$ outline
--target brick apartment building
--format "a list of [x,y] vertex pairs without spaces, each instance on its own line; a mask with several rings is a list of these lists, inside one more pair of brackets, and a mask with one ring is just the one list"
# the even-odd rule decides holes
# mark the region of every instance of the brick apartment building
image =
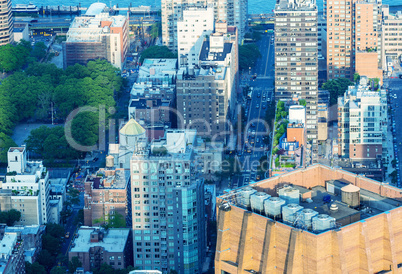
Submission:
[[116,168],[108,167],[104,169],[99,169],[95,174],[87,175],[85,182],[84,207],[84,225],[89,226],[99,226],[105,223],[110,222],[110,218],[114,218],[114,214],[120,214],[126,221],[130,223],[131,215],[127,213],[131,211],[129,175],[129,171],[126,171],[122,168]]
[[132,238],[131,229],[127,228],[119,229],[114,229],[114,228],[106,230],[92,227],[82,226],[78,231],[68,255],[69,261],[74,257],[78,257],[79,261],[81,261],[84,271],[90,271],[95,268],[99,268],[104,262],[115,269],[122,269],[133,265]]

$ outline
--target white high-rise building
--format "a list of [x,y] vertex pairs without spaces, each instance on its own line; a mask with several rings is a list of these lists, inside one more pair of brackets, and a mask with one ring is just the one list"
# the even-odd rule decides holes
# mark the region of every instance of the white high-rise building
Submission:
[[8,165],[6,179],[1,183],[0,200],[0,211],[14,209],[21,212],[21,220],[16,224],[27,225],[39,225],[49,223],[59,222],[58,216],[52,217],[50,210],[50,200],[49,193],[50,189],[49,182],[49,175],[46,169],[43,165],[41,161],[27,161],[25,147],[10,147],[8,154]]
[[244,37],[246,31],[247,19],[247,10],[248,0],[232,0],[226,1],[220,0],[216,1],[208,0],[201,0],[197,1],[193,0],[162,0],[161,4],[162,14],[162,40],[164,45],[168,46],[171,50],[176,51],[178,48],[178,22],[183,20],[183,11],[187,10],[190,7],[204,8],[208,6],[214,6],[214,21],[225,21],[228,25],[237,27],[238,31],[238,43],[240,43]]
[[373,90],[366,76],[361,76],[359,84],[355,86],[350,86],[343,96],[338,98],[338,140],[339,146],[338,150],[339,156],[360,162],[375,161],[382,157],[387,157],[387,103],[386,90]]
[[212,6],[207,8],[189,8],[183,11],[183,19],[177,23],[178,35],[178,48],[179,66],[183,66],[188,65],[193,66],[198,65],[201,47],[205,38],[211,34],[214,30],[214,11]]

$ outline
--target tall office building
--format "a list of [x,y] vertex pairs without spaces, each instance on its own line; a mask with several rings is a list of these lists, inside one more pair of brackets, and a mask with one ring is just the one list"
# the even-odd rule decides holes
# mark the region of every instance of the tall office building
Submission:
[[386,90],[371,90],[367,77],[362,76],[358,85],[354,86],[350,86],[343,96],[338,98],[338,150],[339,156],[349,158],[353,161],[364,162],[375,162],[380,159],[387,157],[387,101]]
[[14,24],[12,10],[11,11],[12,5],[12,1],[10,0],[5,0],[7,1],[2,1],[0,8],[0,12],[1,12],[0,18],[2,23],[0,27],[0,46],[3,45],[13,42],[13,26]]
[[236,28],[234,28],[232,34],[227,31],[230,27],[226,27],[226,33],[214,33],[210,35],[209,39],[204,40],[199,55],[199,59],[196,66],[182,66],[178,72],[176,85],[177,99],[177,111],[182,116],[178,118],[178,127],[183,128],[195,128],[200,136],[212,138],[219,140],[225,140],[227,134],[224,132],[228,130],[228,120],[233,114],[237,89],[237,49],[236,44],[231,37],[236,37]]
[[276,100],[289,100],[297,98],[306,100],[306,119],[307,139],[310,140],[313,148],[313,160],[317,151],[317,136],[318,132],[317,127],[318,73],[318,61],[317,6],[314,0],[281,0],[275,7],[275,96]]
[[327,80],[334,79],[341,77],[352,79],[355,72],[373,78],[382,78],[381,63],[381,25],[382,19],[381,4],[381,0],[365,0],[361,1],[353,0],[324,0],[325,13],[327,20]]
[[144,270],[160,270],[164,273],[174,270],[181,274],[201,273],[205,254],[206,242],[205,231],[204,196],[204,181],[197,176],[198,172],[194,165],[195,155],[193,147],[196,141],[196,130],[166,130],[164,138],[152,142],[143,146],[138,145],[131,160],[132,219],[133,227],[134,266]]
[[233,0],[225,1],[221,0],[217,1],[207,0],[202,0],[198,1],[192,0],[164,0],[161,2],[162,14],[162,38],[163,44],[167,46],[173,51],[177,51],[178,47],[178,28],[177,23],[183,20],[183,11],[190,7],[196,7],[201,8],[212,5],[214,8],[214,21],[222,20],[227,22],[228,25],[237,27],[238,31],[239,44],[243,38],[246,31],[247,21],[247,10],[248,0]]

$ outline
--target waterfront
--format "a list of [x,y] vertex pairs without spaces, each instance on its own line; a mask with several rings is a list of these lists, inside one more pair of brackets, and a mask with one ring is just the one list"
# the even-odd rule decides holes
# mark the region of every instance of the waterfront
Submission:
[[[249,5],[248,10],[249,14],[271,13],[274,8],[276,0],[270,0],[266,1],[262,0],[249,0]],[[142,6],[140,5],[148,6],[152,5],[153,6],[160,7],[160,0],[144,0],[140,1],[124,0],[120,0],[118,1],[99,1],[105,3],[110,6],[110,4],[113,6],[118,4],[120,8],[121,7],[128,7],[131,3],[131,6]],[[39,7],[46,6],[55,6],[60,5],[60,2],[52,0],[40,0],[42,1],[35,0],[31,1],[23,0],[14,0],[12,5],[19,4],[27,4],[31,2]],[[78,6],[80,3],[82,7],[89,7],[93,3],[98,1],[86,0],[71,0],[69,1],[63,2],[63,5],[68,6]],[[402,0],[384,0],[383,3],[384,5],[397,6],[402,6]],[[322,0],[318,0],[317,3],[320,10],[322,10]]]

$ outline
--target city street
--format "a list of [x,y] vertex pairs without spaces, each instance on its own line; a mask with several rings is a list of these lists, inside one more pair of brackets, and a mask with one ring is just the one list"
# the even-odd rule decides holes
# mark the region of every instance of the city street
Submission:
[[[77,226],[74,222],[78,213],[78,211],[84,207],[84,193],[80,193],[80,204],[78,205],[74,205],[72,208],[72,212],[70,217],[68,218],[66,223],[64,227],[66,233],[69,232],[70,236],[69,238],[65,239],[64,244],[63,242],[62,247],[61,254],[66,255],[74,238],[75,231],[77,227]],[[61,235],[62,238],[65,235]]]
[[242,78],[241,85],[249,85],[252,89],[251,98],[247,100],[246,108],[247,118],[247,124],[244,133],[244,143],[242,151],[238,155],[243,175],[239,181],[234,182],[233,187],[240,187],[250,183],[250,181],[257,180],[257,168],[258,162],[262,156],[267,153],[262,138],[268,133],[268,129],[264,119],[267,107],[267,102],[273,101],[274,75],[274,51],[273,34],[264,34],[261,39],[257,44],[260,50],[262,56],[258,60],[255,67],[249,71],[249,75]]
[[402,117],[401,113],[402,99],[402,80],[398,78],[391,78],[384,81],[388,87],[389,94],[391,99],[391,108],[392,128],[393,137],[394,145],[394,153],[395,159],[397,163],[397,168],[398,173],[397,178],[397,186],[401,188],[401,179],[400,177],[401,163],[399,160],[399,156],[402,151],[402,141],[397,137],[402,135]]

